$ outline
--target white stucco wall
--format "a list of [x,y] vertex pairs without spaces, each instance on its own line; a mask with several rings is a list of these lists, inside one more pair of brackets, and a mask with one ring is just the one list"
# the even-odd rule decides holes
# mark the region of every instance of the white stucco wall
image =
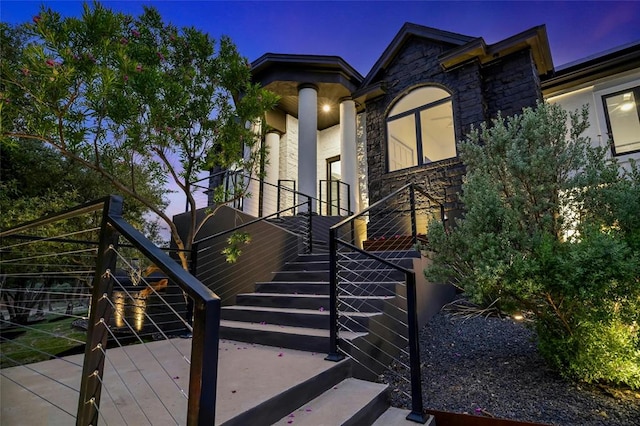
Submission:
[[297,180],[298,166],[298,119],[292,116],[288,115],[286,117],[286,133],[281,137],[280,158],[280,170],[279,179],[286,179]]
[[[551,103],[559,103],[564,109],[572,111],[576,109],[580,109],[585,104],[589,106],[589,116],[590,126],[585,133],[585,136],[590,136],[593,146],[608,146],[608,133],[602,97],[608,94],[625,90],[633,87],[640,86],[640,69],[636,69],[628,72],[590,82],[589,84],[561,93],[553,93],[547,96],[546,100]],[[640,153],[635,153],[619,155],[616,157],[622,168],[628,163],[631,157],[640,162]],[[612,151],[608,150],[608,158],[612,158]]]
[[[279,156],[279,179],[297,180],[298,172],[298,121],[294,116],[286,115],[286,132],[280,137]],[[340,124],[318,132],[317,145],[317,180],[327,180],[326,159],[340,155]],[[367,190],[366,150],[366,139],[364,129],[364,113],[358,115],[356,131],[357,135],[358,157],[358,166],[359,188],[351,188],[352,191],[356,191],[361,198],[364,194],[364,200],[360,198],[360,206],[364,209],[368,204]],[[323,199],[326,199],[326,187],[323,191]],[[346,192],[340,196],[346,201]]]

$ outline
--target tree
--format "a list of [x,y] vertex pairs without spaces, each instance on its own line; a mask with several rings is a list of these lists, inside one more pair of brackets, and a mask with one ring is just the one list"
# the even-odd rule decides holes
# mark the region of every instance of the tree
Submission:
[[[207,35],[193,28],[179,28],[163,22],[155,9],[146,8],[141,16],[133,17],[111,11],[98,3],[85,7],[81,18],[63,18],[51,9],[43,8],[32,22],[15,28],[2,24],[2,44],[7,54],[1,65],[2,107],[1,135],[11,143],[21,143],[25,140],[38,140],[59,151],[64,157],[97,173],[120,192],[147,207],[166,223],[178,247],[183,268],[188,268],[188,252],[201,222],[197,224],[192,184],[200,172],[216,166],[244,168],[248,173],[255,171],[259,154],[254,128],[266,110],[275,106],[276,96],[251,82],[249,63],[239,53],[229,38],[222,36],[217,44]],[[163,210],[163,205],[141,189],[141,175],[143,180],[165,184],[172,179],[186,196],[191,211],[191,222],[186,237],[181,237],[175,225]]]
[[637,325],[640,321],[640,224],[637,213],[640,201],[640,172],[633,161],[627,169],[620,168],[616,160],[605,160],[606,148],[594,148],[582,134],[588,125],[587,108],[568,114],[558,106],[541,103],[535,109],[527,108],[520,114],[506,119],[501,117],[472,131],[461,145],[461,156],[468,169],[461,196],[466,208],[464,216],[449,233],[441,225],[434,223],[429,227],[427,247],[434,262],[425,272],[430,279],[450,280],[460,286],[473,301],[485,306],[494,305],[505,311],[528,311],[533,313],[538,333],[540,352],[566,375],[588,381],[607,381],[640,387],[640,339]]

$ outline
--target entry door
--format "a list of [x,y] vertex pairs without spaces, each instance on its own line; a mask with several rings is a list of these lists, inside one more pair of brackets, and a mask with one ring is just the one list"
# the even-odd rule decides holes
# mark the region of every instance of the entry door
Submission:
[[327,208],[326,210],[328,215],[340,215],[340,187],[339,182],[341,179],[341,169],[340,156],[336,156],[327,159]]

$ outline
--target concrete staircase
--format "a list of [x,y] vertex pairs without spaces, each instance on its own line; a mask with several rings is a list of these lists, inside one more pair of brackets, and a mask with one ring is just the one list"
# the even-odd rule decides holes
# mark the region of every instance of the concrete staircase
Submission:
[[[343,348],[356,362],[348,358],[331,366],[328,370],[290,388],[281,394],[240,414],[224,424],[235,425],[257,424],[300,425],[373,425],[393,425],[416,424],[406,420],[407,411],[389,408],[387,385],[371,382],[372,374],[362,374],[362,364],[367,362],[367,356],[360,356],[354,348],[369,350],[369,328],[382,317],[381,310],[388,310],[390,300],[395,302],[400,280],[405,278],[392,270],[382,269],[379,263],[367,260],[358,254],[352,254],[342,261],[341,278],[350,284],[340,284],[349,296],[342,296],[340,323],[350,332],[340,331],[340,338],[352,342]],[[272,281],[255,283],[255,291],[236,295],[236,305],[222,307],[220,338],[245,343],[312,352],[312,356],[324,358],[329,348],[329,253],[300,255],[295,261],[287,263],[281,271],[274,271]],[[412,258],[419,255],[412,251],[399,252],[381,252],[376,254],[389,258],[406,267],[412,267]],[[363,275],[370,278],[371,282],[359,282]],[[380,369],[379,362],[370,369]],[[430,417],[430,425],[435,424]]]
[[[237,390],[229,401],[219,401],[219,404],[224,402],[245,405],[244,411],[237,411],[231,415],[221,415],[225,420],[215,423],[226,426],[299,425],[313,426],[356,425],[416,425],[405,419],[409,411],[389,407],[388,385],[360,380],[352,377],[352,362],[349,358],[333,364],[322,360],[322,356],[293,350],[283,349],[280,358],[274,358],[268,347],[253,345],[245,350],[241,349],[237,351],[239,357],[253,356],[256,351],[264,358],[264,369],[257,369],[256,361],[247,369],[250,377],[242,379],[236,374],[238,382],[232,387]],[[265,381],[269,378],[274,388],[279,389],[265,398],[257,397],[253,401],[242,398],[242,389],[251,385],[252,374],[256,374],[254,386],[259,387],[257,380]],[[312,375],[304,375],[297,369],[305,356],[309,358],[309,368],[317,371]],[[219,390],[224,389],[225,384],[219,384]]]
[[[299,255],[294,262],[287,263],[282,271],[274,272],[272,281],[256,283],[254,292],[236,295],[236,305],[222,307],[221,337],[233,340],[315,352],[326,352],[329,346],[329,254]],[[380,311],[385,303],[394,297],[398,280],[403,278],[395,272],[380,271],[377,275],[384,278],[376,279],[376,271],[372,270],[366,274],[371,277],[371,281],[342,285],[343,290],[352,296],[343,297],[341,324],[349,332],[341,331],[340,335],[342,339],[352,340],[366,335],[371,320],[381,316]],[[348,280],[357,280],[362,268],[367,268],[367,263],[354,254],[351,262],[347,261],[346,267],[354,272],[341,272],[341,278]],[[412,257],[418,255],[412,252],[387,252],[385,256],[398,256],[402,265],[410,265]]]

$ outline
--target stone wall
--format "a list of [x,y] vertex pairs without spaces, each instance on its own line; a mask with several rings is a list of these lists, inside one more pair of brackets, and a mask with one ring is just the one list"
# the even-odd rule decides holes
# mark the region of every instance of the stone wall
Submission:
[[441,87],[452,94],[456,141],[461,141],[471,128],[494,116],[500,110],[508,114],[520,111],[523,106],[533,106],[541,96],[540,84],[529,50],[515,53],[483,66],[477,61],[470,61],[445,72],[438,62],[438,56],[454,46],[441,42],[413,37],[405,43],[389,66],[381,72],[380,79],[385,82],[386,93],[378,98],[368,101],[366,105],[366,130],[369,198],[371,204],[409,182],[417,183],[430,190],[434,196],[443,202],[449,218],[459,215],[462,207],[457,196],[461,189],[465,169],[458,157],[425,165],[387,173],[386,117],[389,110],[402,96],[416,88],[427,85]]
[[487,105],[487,118],[491,119],[496,117],[499,110],[504,117],[521,112],[524,107],[535,105],[537,101],[542,99],[540,80],[529,50],[514,53],[506,57],[495,60],[483,68],[484,94]]

